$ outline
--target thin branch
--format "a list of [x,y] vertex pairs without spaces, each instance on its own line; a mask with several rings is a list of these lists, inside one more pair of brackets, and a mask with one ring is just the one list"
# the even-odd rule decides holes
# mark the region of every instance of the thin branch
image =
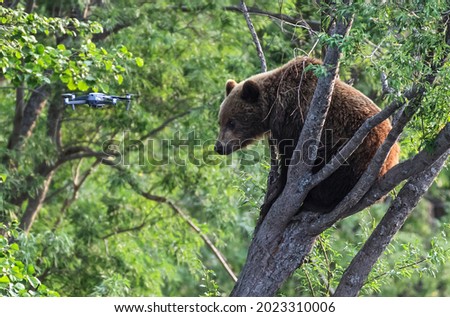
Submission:
[[366,120],[358,129],[352,137],[326,165],[318,172],[314,176],[312,180],[313,187],[315,186],[331,175],[333,173],[345,162],[362,143],[370,131],[379,124],[390,117],[396,111],[404,105],[401,102],[395,101],[375,115]]
[[167,119],[157,127],[153,129],[139,139],[142,141],[143,141],[154,136],[159,132],[169,125],[172,122],[191,113],[191,112],[196,109],[190,109],[186,111],[185,111],[168,118],[169,119]]
[[148,225],[148,223],[144,220],[140,225],[128,228],[125,228],[117,229],[112,232],[101,237],[99,238],[103,240],[104,240],[109,238],[115,235],[124,233],[128,232],[139,231]]
[[[396,270],[401,270],[415,266],[427,261],[427,258],[423,258],[423,259],[416,261],[412,263],[406,264],[397,268]],[[383,273],[378,275],[363,283],[365,285],[383,277],[390,274],[388,273],[390,272],[385,272]]]
[[92,38],[93,43],[94,42],[98,42],[101,41],[105,39],[112,34],[114,34],[127,27],[131,26],[134,21],[130,19],[125,22],[121,22],[117,24],[113,27],[111,29],[105,30],[101,33],[94,34]]
[[257,34],[249,15],[247,6],[246,5],[244,1],[245,0],[241,0],[240,5],[243,14],[247,23],[247,25],[251,33],[253,40],[254,44],[255,44],[258,56],[260,60],[261,66],[261,72],[266,72],[267,70],[267,66],[263,51]]
[[103,164],[107,164],[112,163],[108,161],[111,157],[111,155],[105,154],[107,153],[94,151],[92,149],[88,148],[84,151],[62,155],[53,165],[48,167],[51,170],[55,169],[61,165],[69,161],[75,160],[83,158],[94,158],[101,159]]
[[364,245],[354,258],[349,266],[344,273],[334,295],[335,296],[356,296],[362,287],[374,265],[389,244],[393,237],[400,229],[414,208],[433,182],[443,167],[450,153],[450,149],[440,157],[440,158],[424,171],[412,177],[403,187],[380,222]]
[[97,159],[83,174],[80,179],[80,170],[82,159],[78,163],[75,170],[75,174],[73,178],[73,184],[72,182],[73,188],[72,195],[68,198],[65,199],[61,208],[58,219],[55,222],[53,226],[53,231],[55,231],[61,224],[67,212],[71,205],[75,202],[78,197],[79,191],[87,179],[95,168],[97,166],[101,163],[101,159]]
[[305,276],[307,280],[309,289],[310,289],[312,296],[312,297],[316,297],[313,285],[312,286],[312,282],[310,278],[307,270],[303,267],[302,268],[305,274]]
[[44,201],[44,203],[50,202],[53,198],[59,195],[59,193],[60,193],[67,190],[72,184],[71,182],[67,182],[66,184],[50,193],[51,194],[46,195],[46,197]]
[[[197,233],[210,249],[216,257],[232,279],[235,283],[238,280],[224,256],[217,248],[207,235],[202,232],[200,228],[196,225],[184,211],[169,199],[163,196],[154,195],[148,192],[143,192],[136,180],[126,177],[127,182],[136,193],[147,199],[158,203],[162,203],[167,205],[175,212]],[[126,172],[119,166],[111,165],[121,173]]]
[[201,230],[189,217],[186,213],[185,213],[177,206],[168,200],[167,204],[183,218],[186,222],[203,240],[208,246],[212,250],[216,257],[225,269],[234,282],[237,282],[237,277],[231,268],[224,256],[216,247],[213,243]]
[[410,177],[415,175],[430,166],[434,162],[450,148],[450,123],[447,123],[437,136],[433,143],[431,152],[428,148],[422,150],[412,158],[405,161],[395,166],[386,173],[383,178],[377,181],[357,204],[352,209],[352,213],[359,211],[373,204],[387,194],[399,184]]
[[327,291],[327,295],[329,296],[331,292],[331,282],[332,274],[330,264],[330,262],[326,251],[324,245],[322,238],[322,237],[319,236],[318,239],[319,244],[321,249],[324,256],[327,269],[327,276],[325,279],[323,276],[324,283],[325,281]]
[[381,72],[380,77],[381,82],[382,86],[382,95],[390,94],[394,92],[394,89],[390,87],[388,82],[386,74],[383,72]]
[[147,193],[143,193],[143,196],[148,199],[158,202],[163,202],[169,206],[197,233],[211,250],[216,257],[222,265],[232,279],[235,283],[237,281],[237,277],[231,268],[224,256],[217,248],[207,235],[205,235],[197,225],[191,220],[189,216],[185,213],[175,204],[166,198],[160,196],[150,195]]
[[[275,13],[263,10],[256,7],[247,7],[247,13],[251,14],[269,17],[273,19],[279,20],[281,23],[285,23],[295,27],[301,26],[307,29],[312,33],[316,33],[320,31],[320,24],[318,21],[306,20],[299,18],[292,17],[285,14]],[[227,6],[223,8],[228,11],[243,12],[242,8],[239,6]]]

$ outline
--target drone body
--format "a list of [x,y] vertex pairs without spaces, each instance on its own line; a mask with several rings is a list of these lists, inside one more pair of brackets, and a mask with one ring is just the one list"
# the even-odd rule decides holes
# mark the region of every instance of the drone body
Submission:
[[73,110],[75,110],[75,105],[79,105],[86,104],[90,106],[88,107],[95,108],[102,108],[106,106],[115,106],[117,103],[117,101],[127,101],[127,110],[129,110],[132,95],[128,93],[125,97],[109,95],[102,93],[90,93],[86,95],[76,97],[75,94],[68,93],[62,95],[64,99],[64,103],[67,105],[71,105]]

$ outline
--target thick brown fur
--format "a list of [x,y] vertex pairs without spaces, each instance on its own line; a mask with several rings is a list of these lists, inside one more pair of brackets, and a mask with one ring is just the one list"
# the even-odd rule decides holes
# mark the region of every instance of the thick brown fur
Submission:
[[[230,80],[226,83],[226,97],[221,106],[219,114],[220,131],[215,150],[221,154],[229,154],[238,149],[267,134],[274,140],[281,160],[281,176],[285,181],[289,162],[301,131],[318,79],[311,70],[304,70],[310,64],[322,64],[319,60],[306,57],[298,57],[281,67],[271,71],[253,76],[240,83]],[[321,140],[321,144],[313,171],[316,172],[327,163],[343,144],[351,138],[359,127],[370,117],[381,110],[368,98],[358,90],[337,79],[335,85],[329,110]],[[323,182],[311,190],[305,202],[326,210],[332,209],[353,187],[366,169],[377,149],[382,143],[391,129],[390,120],[385,120],[371,131],[360,146],[340,168]],[[393,166],[398,163],[399,148],[397,143],[392,149],[381,170],[379,176],[383,175]]]

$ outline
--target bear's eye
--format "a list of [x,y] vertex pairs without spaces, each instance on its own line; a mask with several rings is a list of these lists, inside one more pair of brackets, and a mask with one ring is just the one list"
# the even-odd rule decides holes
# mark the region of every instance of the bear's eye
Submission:
[[234,129],[235,127],[235,120],[232,119],[227,122],[227,127],[230,129]]

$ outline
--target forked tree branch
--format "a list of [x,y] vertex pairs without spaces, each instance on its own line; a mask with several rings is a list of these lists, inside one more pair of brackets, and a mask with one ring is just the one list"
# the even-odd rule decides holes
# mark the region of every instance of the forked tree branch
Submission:
[[[65,163],[74,160],[84,158],[96,158],[103,163],[108,163],[109,156],[102,152],[96,152],[89,148],[80,147],[78,152],[68,154],[60,156],[58,160],[54,164],[50,165],[43,163],[35,170],[36,174],[44,178],[44,181],[40,188],[37,190],[37,194],[33,196],[29,193],[22,193],[12,199],[14,200],[10,203],[21,205],[24,201],[28,200],[28,203],[24,213],[21,218],[19,227],[28,234],[40,210],[45,199],[54,174],[59,167]],[[32,181],[35,177],[35,175],[27,177],[27,180]]]
[[72,187],[73,187],[71,195],[65,199],[58,215],[58,217],[53,226],[52,230],[55,231],[61,224],[63,220],[66,215],[68,210],[73,203],[77,200],[79,192],[85,182],[91,174],[94,169],[101,163],[101,159],[97,159],[80,177],[80,170],[81,164],[83,160],[81,159],[78,163],[73,178]]
[[402,188],[386,213],[369,238],[361,249],[353,259],[351,263],[344,273],[334,295],[335,296],[356,296],[362,287],[377,260],[385,250],[394,236],[400,229],[414,208],[433,182],[443,167],[450,153],[448,149],[440,158],[425,170],[411,178]]

